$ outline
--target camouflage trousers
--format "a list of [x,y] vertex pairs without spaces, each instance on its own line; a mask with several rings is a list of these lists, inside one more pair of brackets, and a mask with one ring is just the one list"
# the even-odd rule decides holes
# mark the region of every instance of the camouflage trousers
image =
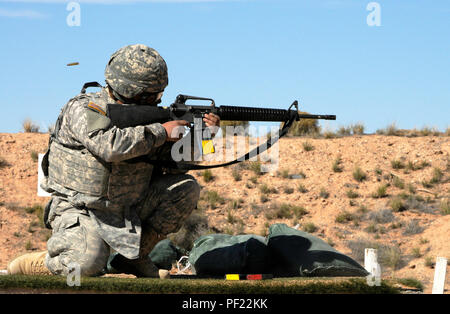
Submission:
[[[81,276],[94,276],[101,275],[106,267],[107,262],[110,255],[110,247],[98,234],[96,225],[87,211],[75,208],[69,203],[65,201],[60,201],[57,206],[60,207],[58,213],[50,223],[53,233],[47,244],[48,253],[46,259],[46,266],[54,274],[67,275],[75,265],[80,266]],[[140,256],[148,255],[152,249],[146,243],[148,235],[158,234],[163,239],[166,235],[178,231],[186,219],[196,207],[200,192],[200,187],[193,176],[183,174],[165,174],[150,183],[148,195],[144,201],[136,207],[136,211],[141,221],[142,227],[140,250]]]

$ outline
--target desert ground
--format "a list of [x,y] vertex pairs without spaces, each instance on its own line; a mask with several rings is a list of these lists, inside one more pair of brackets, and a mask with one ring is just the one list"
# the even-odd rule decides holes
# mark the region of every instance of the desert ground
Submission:
[[[191,171],[203,188],[197,209],[189,221],[190,227],[180,231],[186,234],[194,229],[194,237],[208,232],[221,233],[266,235],[271,224],[281,222],[309,232],[326,241],[337,250],[354,258],[363,264],[361,255],[365,247],[377,247],[384,278],[414,278],[423,284],[425,293],[431,293],[436,256],[450,258],[450,199],[450,136],[442,134],[425,136],[352,135],[334,138],[290,137],[279,140],[279,158],[277,167],[268,172],[260,172],[260,162],[248,162],[230,167],[214,169],[210,171]],[[46,151],[49,135],[42,133],[0,133],[0,269],[6,269],[8,261],[24,252],[44,250],[51,231],[44,228],[40,216],[49,198],[37,196],[37,155]],[[450,289],[450,271],[447,267],[446,294]],[[174,241],[184,236],[173,236]]]

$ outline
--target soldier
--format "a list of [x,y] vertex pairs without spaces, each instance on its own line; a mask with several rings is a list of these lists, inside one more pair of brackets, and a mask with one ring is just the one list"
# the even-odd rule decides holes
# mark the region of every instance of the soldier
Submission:
[[[27,254],[12,261],[8,266],[9,274],[54,274],[67,275],[73,265],[78,265],[83,276],[95,276],[103,274],[110,254],[110,248],[119,253],[110,263],[117,271],[133,274],[139,277],[160,277],[168,274],[159,271],[149,258],[149,254],[156,243],[170,233],[176,232],[197,205],[200,188],[194,177],[186,174],[158,168],[143,160],[141,156],[161,157],[170,152],[171,145],[179,139],[177,129],[189,124],[185,121],[174,121],[124,128],[113,127],[106,113],[106,104],[112,103],[156,106],[160,102],[163,92],[168,83],[167,65],[157,51],[144,45],[131,45],[122,48],[112,55],[105,69],[106,86],[99,92],[86,94],[85,89],[63,107],[50,140],[49,149],[43,163],[46,179],[42,187],[53,195],[45,208],[44,221],[47,227],[52,229],[52,235],[47,244],[47,251]],[[203,118],[208,127],[218,127],[221,121],[217,115],[209,114]]]

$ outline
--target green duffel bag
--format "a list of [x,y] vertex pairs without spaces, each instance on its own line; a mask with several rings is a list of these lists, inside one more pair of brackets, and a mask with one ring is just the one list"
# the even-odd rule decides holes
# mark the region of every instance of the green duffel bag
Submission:
[[269,259],[269,254],[265,238],[257,235],[238,235],[234,236],[226,234],[211,234],[202,236],[195,241],[188,259],[193,268],[194,272],[198,275],[202,275],[221,276],[227,274],[254,274],[265,273],[270,266]]
[[369,274],[361,265],[351,258],[339,252],[322,240],[308,233],[291,228],[284,224],[275,224],[270,226],[267,245],[270,252],[271,268],[273,275],[278,277],[307,276],[331,277],[340,276],[366,276]]

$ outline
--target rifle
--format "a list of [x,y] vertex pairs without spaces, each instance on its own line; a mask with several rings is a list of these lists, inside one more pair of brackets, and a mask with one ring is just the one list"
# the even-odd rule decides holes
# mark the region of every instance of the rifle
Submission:
[[[173,120],[185,120],[190,123],[190,128],[196,138],[206,140],[203,136],[203,131],[207,128],[202,118],[206,114],[213,113],[219,116],[221,120],[240,121],[261,121],[284,122],[283,126],[279,134],[276,138],[266,142],[245,155],[233,161],[218,165],[197,165],[182,163],[171,163],[169,167],[186,170],[191,170],[206,169],[226,166],[249,159],[257,150],[260,153],[269,148],[288,132],[293,123],[302,119],[315,119],[336,120],[336,115],[320,115],[300,114],[298,108],[298,100],[294,101],[287,110],[281,109],[251,107],[229,106],[216,106],[215,101],[211,98],[199,97],[179,94],[176,98],[175,102],[168,107],[146,106],[130,106],[119,104],[107,104],[107,115],[110,119],[112,124],[120,128],[130,127],[155,123],[162,123]],[[189,100],[198,100],[211,102],[210,106],[198,105],[190,105],[185,103]],[[195,124],[201,122],[201,127]],[[259,150],[263,147],[263,151]]]

